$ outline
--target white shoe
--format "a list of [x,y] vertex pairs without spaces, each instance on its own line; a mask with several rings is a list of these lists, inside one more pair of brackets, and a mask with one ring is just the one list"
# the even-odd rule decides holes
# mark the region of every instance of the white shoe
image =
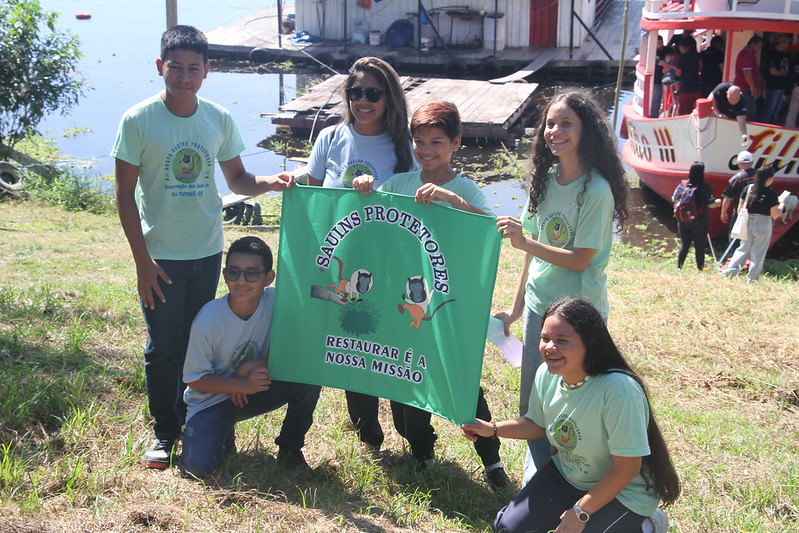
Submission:
[[642,529],[643,533],[666,533],[668,528],[668,520],[667,516],[663,510],[657,509],[654,514],[645,519],[642,525]]

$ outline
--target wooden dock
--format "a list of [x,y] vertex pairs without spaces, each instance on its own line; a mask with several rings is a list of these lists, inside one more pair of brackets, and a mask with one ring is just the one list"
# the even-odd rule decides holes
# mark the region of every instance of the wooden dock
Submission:
[[[426,78],[401,76],[400,80],[406,95],[410,113],[426,102],[441,100],[449,100],[457,106],[461,115],[463,137],[473,138],[502,139],[507,137],[512,126],[532,104],[533,94],[539,85],[532,83],[515,83],[497,85],[478,80],[452,80],[440,78]],[[337,122],[344,110],[342,106],[341,87],[347,76],[340,74],[331,77],[316,86],[309,92],[282,106],[280,114],[272,115],[272,123],[297,129],[318,131],[324,126]]]
[[[272,6],[206,32],[213,57],[247,58],[255,48],[265,55],[275,59],[307,60],[310,56],[330,59],[339,72],[343,72],[355,57],[374,56],[388,59],[399,68],[399,73],[426,71],[444,72],[443,68],[456,60],[487,78],[496,78],[501,74],[511,74],[534,62],[538,68],[530,70],[526,75],[532,75],[540,68],[568,69],[572,71],[586,70],[589,77],[591,69],[615,70],[619,64],[622,48],[624,1],[613,1],[598,23],[592,30],[596,36],[596,41],[590,37],[570,52],[569,48],[537,47],[516,47],[496,51],[480,48],[451,48],[448,53],[444,48],[431,48],[427,53],[410,46],[395,48],[384,45],[362,45],[330,40],[312,44],[298,44],[285,35],[278,41],[278,23],[276,7]],[[623,61],[625,68],[634,68],[640,44],[640,31],[639,24],[644,0],[631,0],[628,20],[626,52]],[[603,52],[599,43],[609,52],[611,60]],[[448,72],[451,77],[459,77]]]

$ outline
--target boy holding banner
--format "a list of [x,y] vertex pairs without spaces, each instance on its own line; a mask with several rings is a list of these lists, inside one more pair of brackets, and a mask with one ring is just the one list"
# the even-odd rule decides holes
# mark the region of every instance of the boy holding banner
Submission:
[[[421,105],[413,115],[410,126],[413,144],[413,154],[422,169],[395,175],[379,187],[379,191],[401,194],[415,197],[416,201],[425,204],[435,203],[473,213],[485,215],[493,215],[484,194],[472,180],[451,168],[451,155],[460,148],[461,137],[460,133],[461,125],[459,113],[455,105],[449,102],[439,101]],[[485,467],[484,480],[497,490],[511,484],[499,455],[500,442],[497,437],[477,437],[473,444]],[[401,409],[414,413],[404,418],[427,426],[427,432],[432,432],[431,414],[413,407],[403,405]],[[353,179],[353,188],[367,195],[373,191],[374,178],[366,174]],[[477,407],[478,418],[490,420],[491,414],[482,388],[480,386]],[[433,457],[433,439],[430,443],[429,458]]]
[[267,369],[275,288],[270,286],[275,277],[272,254],[269,246],[257,237],[243,237],[230,245],[223,274],[229,293],[206,304],[197,315],[192,325],[182,379],[188,384],[183,397],[188,407],[180,468],[190,476],[200,478],[210,473],[223,463],[229,451],[235,450],[235,423],[288,405],[280,434],[276,439],[279,449],[277,459],[294,470],[310,471],[301,451],[305,436],[313,421],[313,414],[320,392],[320,386],[272,380]]

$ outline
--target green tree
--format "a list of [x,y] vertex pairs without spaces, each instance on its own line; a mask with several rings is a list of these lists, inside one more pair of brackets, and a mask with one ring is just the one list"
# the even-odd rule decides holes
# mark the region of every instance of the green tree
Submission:
[[57,13],[43,11],[38,0],[1,0],[0,5],[0,159],[6,147],[10,147],[23,138],[36,132],[37,126],[46,115],[58,110],[65,115],[84,93],[84,80],[78,77],[75,69],[81,56],[78,39],[73,35],[56,30]]

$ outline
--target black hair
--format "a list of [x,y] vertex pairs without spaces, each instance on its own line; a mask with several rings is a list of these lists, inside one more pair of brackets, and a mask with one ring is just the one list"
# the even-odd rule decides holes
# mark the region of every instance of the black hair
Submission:
[[694,161],[691,166],[689,170],[688,177],[688,182],[690,186],[696,187],[700,187],[704,182],[704,176],[705,166],[703,162],[699,161]]
[[579,336],[586,349],[583,365],[586,372],[589,376],[619,372],[625,373],[639,384],[645,395],[649,408],[649,419],[647,429],[648,442],[651,454],[642,458],[642,475],[662,501],[664,506],[668,506],[678,498],[681,491],[680,481],[669,454],[667,446],[655,419],[648,393],[641,377],[634,372],[614,342],[602,317],[593,305],[583,298],[569,297],[555,301],[548,306],[543,316],[543,320],[554,315],[568,322]]
[[270,247],[260,238],[253,236],[247,236],[238,239],[231,244],[227,252],[225,265],[227,266],[229,257],[235,253],[247,254],[260,256],[263,263],[264,269],[268,272],[273,269],[273,256]]
[[683,35],[679,41],[678,46],[682,46],[687,48],[690,50],[696,51],[696,41],[693,36],[687,35]]
[[413,158],[411,150],[411,136],[408,123],[408,111],[406,97],[398,76],[393,67],[385,61],[375,57],[363,57],[354,62],[342,87],[342,100],[344,104],[345,112],[343,119],[344,124],[354,123],[354,117],[346,96],[346,90],[352,87],[358,73],[368,73],[376,77],[384,92],[386,106],[383,118],[384,131],[389,134],[395,146],[396,163],[394,169],[395,173],[408,172],[413,164]]
[[773,166],[767,165],[757,169],[754,180],[753,179],[752,191],[749,202],[748,207],[757,199],[766,187],[766,182],[775,175],[775,171]]
[[[599,106],[591,93],[587,89],[569,88],[557,94],[551,99],[542,112],[535,130],[531,158],[532,168],[530,188],[530,212],[535,214],[538,206],[546,197],[550,169],[558,160],[546,144],[544,136],[548,112],[553,105],[563,102],[571,108],[582,122],[582,132],[578,149],[578,155],[583,169],[587,171],[594,169],[610,186],[614,201],[614,216],[619,228],[623,228],[625,220],[628,218],[627,199],[629,187],[618,151],[616,137],[611,128],[605,111]],[[590,174],[577,198],[578,204],[582,205]]]
[[763,43],[763,39],[761,36],[757,35],[753,35],[749,40],[747,43],[747,47],[752,45],[755,44]]
[[161,61],[166,61],[169,52],[179,49],[187,49],[198,53],[202,56],[204,64],[208,62],[208,43],[204,33],[192,26],[184,25],[175,25],[164,32],[161,37],[160,54]]
[[715,46],[717,44],[724,44],[724,41],[722,37],[718,35],[714,35],[711,39],[710,44],[711,46]]

